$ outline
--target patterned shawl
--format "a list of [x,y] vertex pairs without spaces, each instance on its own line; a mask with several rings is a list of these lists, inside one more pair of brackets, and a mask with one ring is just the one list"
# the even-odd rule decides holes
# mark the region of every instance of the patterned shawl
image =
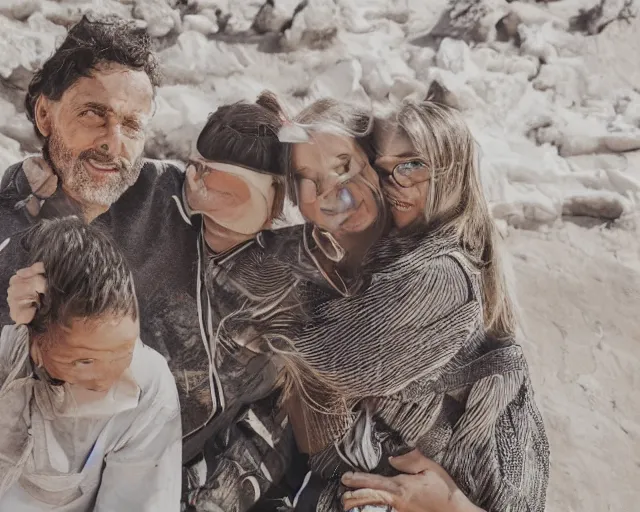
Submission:
[[[548,477],[548,445],[540,415],[533,400],[527,367],[520,347],[512,341],[497,341],[485,335],[479,274],[453,236],[436,233],[384,238],[374,247],[357,280],[359,293],[336,294],[310,262],[304,245],[294,239],[301,234],[292,230],[261,251],[246,252],[245,258],[235,261],[230,277],[239,288],[251,293],[242,313],[224,332],[230,340],[250,334],[272,349],[284,351],[283,357],[303,368],[290,409],[297,418],[300,445],[311,455],[310,468],[328,482],[316,510],[340,510],[338,476],[351,469],[388,473],[385,457],[418,446],[425,454],[439,461],[474,502],[488,510],[543,511]],[[335,391],[331,400],[321,387],[306,385],[319,380]]]

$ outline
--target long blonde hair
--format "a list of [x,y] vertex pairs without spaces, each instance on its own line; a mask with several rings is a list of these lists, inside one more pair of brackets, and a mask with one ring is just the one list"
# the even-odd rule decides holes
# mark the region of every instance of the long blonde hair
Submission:
[[393,125],[409,138],[415,151],[427,165],[431,172],[425,216],[428,228],[454,232],[473,263],[480,269],[482,278],[485,326],[490,333],[499,337],[507,337],[515,333],[516,326],[514,305],[509,294],[501,259],[497,232],[480,181],[476,143],[469,128],[460,113],[452,107],[430,101],[419,102],[406,101],[391,120]]

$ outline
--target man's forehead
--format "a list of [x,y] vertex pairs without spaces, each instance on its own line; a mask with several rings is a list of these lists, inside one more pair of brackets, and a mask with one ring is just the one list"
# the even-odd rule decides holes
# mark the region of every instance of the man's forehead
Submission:
[[118,65],[102,66],[93,71],[90,76],[80,78],[64,93],[63,98],[76,105],[91,103],[103,105],[117,112],[120,111],[129,113],[134,112],[148,115],[152,112],[153,100],[153,89],[148,75],[143,71],[134,70]]

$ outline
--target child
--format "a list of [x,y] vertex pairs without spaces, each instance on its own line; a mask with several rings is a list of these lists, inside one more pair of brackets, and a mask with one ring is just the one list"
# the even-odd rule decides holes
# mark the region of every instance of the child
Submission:
[[31,264],[41,262],[46,270],[47,287],[35,316],[29,324],[3,327],[0,343],[0,464],[0,510],[28,512],[50,509],[65,511],[178,511],[181,486],[181,433],[179,404],[174,380],[163,357],[143,344],[139,338],[139,311],[132,278],[122,255],[105,235],[74,217],[41,222],[27,233],[23,245]]

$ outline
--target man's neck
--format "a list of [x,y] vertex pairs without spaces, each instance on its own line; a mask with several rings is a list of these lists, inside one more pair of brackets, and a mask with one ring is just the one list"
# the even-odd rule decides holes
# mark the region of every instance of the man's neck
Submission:
[[88,206],[83,205],[81,206],[84,219],[87,223],[90,223],[109,209],[103,206],[94,206],[96,205]]
[[86,223],[90,223],[98,217],[107,211],[108,211],[109,207],[104,205],[90,204],[81,201],[74,197],[72,193],[71,193],[63,187],[63,190],[65,194],[79,209]]

